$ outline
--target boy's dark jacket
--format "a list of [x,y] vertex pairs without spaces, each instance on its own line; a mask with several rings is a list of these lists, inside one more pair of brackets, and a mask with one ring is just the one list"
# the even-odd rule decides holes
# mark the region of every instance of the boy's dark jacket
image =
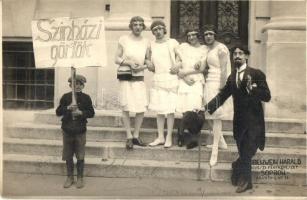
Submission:
[[61,128],[66,132],[72,134],[76,134],[85,133],[86,131],[87,118],[92,118],[95,114],[95,113],[90,96],[86,94],[81,92],[77,92],[76,95],[77,104],[80,111],[82,111],[82,115],[77,117],[73,121],[71,111],[70,111],[66,108],[71,104],[72,100],[72,92],[70,92],[63,95],[60,101],[60,105],[57,107],[56,111],[56,115],[59,116],[63,116],[62,119],[62,124]]

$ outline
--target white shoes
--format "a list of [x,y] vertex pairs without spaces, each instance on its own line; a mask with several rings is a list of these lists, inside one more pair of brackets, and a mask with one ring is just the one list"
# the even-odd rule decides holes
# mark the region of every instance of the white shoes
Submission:
[[228,147],[228,146],[223,136],[222,135],[219,141],[219,147],[222,149],[227,149]]
[[154,146],[166,144],[165,143],[164,137],[163,139],[159,138],[156,138],[155,141],[152,142],[148,145],[150,146]]
[[149,144],[149,146],[153,146],[164,145],[165,148],[168,148],[172,146],[172,137],[166,137],[166,142],[165,140],[160,138],[156,138],[154,142],[153,140],[153,142]]
[[172,137],[168,137],[167,135],[166,140],[166,141],[164,145],[165,148],[168,148],[172,146]]
[[212,151],[210,161],[210,166],[212,166],[216,165],[217,161],[218,153],[218,149],[216,148],[212,148]]

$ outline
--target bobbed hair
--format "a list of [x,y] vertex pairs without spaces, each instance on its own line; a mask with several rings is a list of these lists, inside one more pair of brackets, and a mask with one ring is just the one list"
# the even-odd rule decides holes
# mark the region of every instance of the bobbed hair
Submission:
[[190,28],[186,30],[185,33],[186,38],[186,42],[189,43],[188,40],[187,34],[190,32],[197,32],[197,37],[200,42],[201,38],[200,30],[196,28]]
[[129,28],[130,29],[132,30],[133,23],[136,22],[142,22],[143,30],[147,29],[146,28],[146,24],[145,26],[144,19],[141,17],[139,16],[135,16],[130,19]]
[[166,26],[165,23],[161,20],[157,20],[153,21],[150,27],[150,28],[153,33],[153,28],[157,26],[163,26],[164,30],[164,34],[168,33],[167,32],[166,30]]
[[203,31],[202,29],[203,33],[207,31],[212,31],[216,34],[218,34],[217,30],[215,25],[211,24],[207,24],[203,26]]

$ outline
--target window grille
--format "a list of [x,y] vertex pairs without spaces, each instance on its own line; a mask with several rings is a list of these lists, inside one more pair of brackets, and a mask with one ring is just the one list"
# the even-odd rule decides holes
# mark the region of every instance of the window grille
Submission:
[[36,69],[35,66],[33,48],[32,42],[12,42],[4,41],[3,44],[3,104],[4,108],[9,109],[47,109],[53,107],[54,89],[54,69]]

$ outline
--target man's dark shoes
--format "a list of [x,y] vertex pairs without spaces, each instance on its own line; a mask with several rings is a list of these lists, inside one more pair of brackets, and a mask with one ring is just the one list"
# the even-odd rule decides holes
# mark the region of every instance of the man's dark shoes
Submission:
[[63,186],[65,188],[69,188],[74,182],[74,177],[72,176],[67,176],[67,178]]
[[133,148],[133,143],[132,138],[128,139],[127,138],[126,145],[126,149],[128,150],[132,150]]
[[145,143],[140,140],[140,138],[134,138],[132,139],[133,145],[143,146],[147,146]]
[[241,193],[246,191],[247,190],[252,189],[252,183],[248,182],[244,182],[242,183],[241,183],[238,187],[236,191],[236,193]]

